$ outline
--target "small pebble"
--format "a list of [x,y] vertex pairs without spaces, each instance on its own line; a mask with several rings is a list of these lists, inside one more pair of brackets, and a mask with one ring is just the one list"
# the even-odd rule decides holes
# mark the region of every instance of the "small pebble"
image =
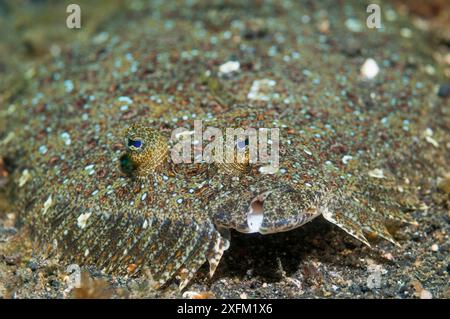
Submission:
[[68,93],[72,92],[74,88],[74,84],[73,83],[71,80],[66,80],[64,81],[65,91]]
[[364,63],[361,68],[361,73],[362,77],[369,80],[375,78],[379,72],[381,70],[380,69],[377,63],[374,59],[368,58]]
[[431,247],[431,249],[433,252],[437,252],[439,250],[439,246],[437,244],[433,244]]
[[362,23],[358,20],[352,18],[345,20],[345,26],[351,31],[357,33],[363,31],[363,27]]
[[412,34],[412,30],[408,28],[402,28],[400,31],[401,36],[405,38],[411,38],[413,33]]
[[132,104],[133,103],[132,99],[127,96],[121,96],[118,98],[119,102],[123,102],[128,104]]
[[256,80],[253,82],[249,92],[247,96],[248,99],[253,100],[266,101],[266,102],[270,100],[274,95],[272,91],[276,84],[276,81],[269,79],[263,79],[261,80]]
[[371,177],[381,179],[385,178],[384,171],[381,169],[375,168],[377,169],[374,169],[368,172],[368,175]]
[[438,188],[445,193],[450,194],[450,172],[449,172],[445,174],[444,175],[442,178],[438,178],[437,183]]
[[423,289],[420,294],[420,299],[431,299],[433,298],[431,292],[425,289]]
[[393,261],[394,259],[393,255],[392,254],[388,252],[389,253],[384,253],[382,256],[388,260]]
[[32,177],[28,169],[25,169],[22,173],[21,177],[19,179],[19,188],[24,186]]
[[43,145],[39,147],[39,153],[43,155],[44,155],[46,154],[48,150],[46,146],[44,145]]
[[227,75],[234,72],[238,72],[240,68],[240,63],[237,61],[228,61],[220,66],[219,69],[219,74],[222,75]]
[[60,138],[64,141],[65,145],[69,146],[71,143],[71,141],[70,134],[66,132],[64,132],[60,134]]
[[353,159],[353,157],[349,155],[344,155],[346,156],[343,156],[342,160],[343,164],[347,165],[349,162],[349,161]]
[[444,98],[448,98],[450,95],[450,85],[448,84],[443,84],[439,86],[438,93],[437,93],[439,97]]

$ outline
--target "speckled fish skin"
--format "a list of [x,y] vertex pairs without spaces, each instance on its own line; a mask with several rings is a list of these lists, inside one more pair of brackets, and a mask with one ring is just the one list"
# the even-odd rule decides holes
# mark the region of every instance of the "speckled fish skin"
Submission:
[[[384,32],[365,29],[355,33],[346,28],[345,21],[354,15],[365,22],[365,8],[360,1],[348,2],[345,13],[331,1],[304,1],[267,4],[257,8],[236,0],[223,8],[211,1],[200,1],[192,6],[185,6],[175,2],[160,9],[149,4],[133,19],[107,26],[108,40],[64,46],[60,56],[50,58],[43,65],[33,65],[36,74],[21,97],[8,101],[17,111],[8,113],[0,137],[14,132],[14,140],[3,147],[0,155],[15,159],[15,196],[22,223],[29,226],[40,242],[50,244],[66,261],[96,266],[108,273],[135,275],[148,267],[158,287],[176,278],[183,289],[207,260],[213,274],[228,243],[228,228],[249,233],[248,217],[251,210],[263,210],[263,219],[258,231],[263,234],[294,229],[320,215],[368,245],[365,234],[372,233],[396,243],[384,224],[389,218],[414,223],[404,208],[413,206],[418,188],[425,188],[448,168],[450,117],[448,102],[435,94],[441,71],[435,66],[435,75],[425,73],[424,66],[435,65],[422,34],[400,17],[394,22],[385,21]],[[125,174],[119,165],[126,151],[124,129],[136,123],[157,131],[168,140],[173,129],[180,127],[192,129],[194,118],[222,129],[229,127],[280,128],[280,170],[274,174],[260,174],[261,163],[251,164],[245,173],[233,174],[213,164],[174,164],[167,160],[138,178]],[[257,101],[246,96],[255,80],[271,79],[276,83],[268,100]],[[362,80],[360,73],[361,66],[368,56],[378,61],[381,71],[374,80]],[[217,77],[218,66],[233,56],[241,62],[241,71],[229,77]],[[330,24],[329,31],[319,31],[317,25],[325,11]],[[350,39],[360,43],[359,54],[349,54],[346,42]],[[405,25],[414,31],[411,38],[401,37],[399,29]],[[19,188],[19,180],[27,168],[32,177]],[[160,26],[170,18],[174,25]],[[261,25],[265,26],[258,32],[251,29]],[[231,38],[222,34],[231,29]]]

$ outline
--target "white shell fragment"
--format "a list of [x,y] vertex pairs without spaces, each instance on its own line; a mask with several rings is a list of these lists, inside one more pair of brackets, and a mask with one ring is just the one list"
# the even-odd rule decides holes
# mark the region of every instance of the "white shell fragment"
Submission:
[[13,132],[9,132],[7,136],[2,140],[0,142],[0,146],[5,146],[12,141],[15,137],[15,133]]
[[87,222],[92,213],[88,212],[90,213],[85,213],[80,215],[77,219],[77,225],[82,229],[86,228]]
[[19,179],[19,185],[18,183],[19,188],[23,187],[31,178],[32,177],[28,169],[25,169],[22,173]]
[[370,58],[364,62],[364,63],[361,68],[361,76],[365,79],[370,80],[376,77],[378,74],[380,70],[380,69],[377,63],[374,59]]
[[264,79],[260,80],[256,80],[253,82],[247,97],[249,100],[266,101],[266,102],[271,100],[273,96],[274,95],[272,91],[276,84],[276,81],[269,79]]
[[350,162],[349,161],[353,159],[354,158],[350,155],[346,155],[342,157],[342,163],[346,165]]
[[50,207],[51,207],[53,203],[52,199],[52,195],[49,195],[49,196],[43,206],[43,214],[47,214],[46,213]]
[[274,174],[278,172],[279,168],[271,165],[266,165],[268,166],[263,166],[259,167],[258,171],[262,174]]
[[374,169],[368,172],[368,175],[371,177],[380,179],[385,178],[386,178],[382,169],[377,168],[375,169]]
[[423,133],[423,136],[426,141],[427,142],[437,148],[438,146],[439,148],[439,143],[432,137],[433,135],[433,130],[431,128],[427,128]]
[[72,145],[71,144],[71,138],[69,133],[67,132],[63,132],[62,134],[61,132],[60,138],[62,139],[66,146]]
[[237,61],[229,61],[219,66],[219,75],[228,75],[235,72],[238,72],[240,68],[240,63]]

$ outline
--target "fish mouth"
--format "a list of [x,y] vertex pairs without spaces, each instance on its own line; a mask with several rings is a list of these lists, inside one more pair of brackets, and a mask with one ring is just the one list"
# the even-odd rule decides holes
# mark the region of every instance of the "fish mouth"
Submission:
[[264,218],[264,203],[265,199],[270,192],[266,192],[257,196],[251,201],[247,215],[247,219],[248,233],[257,233],[257,232],[261,233],[261,230]]

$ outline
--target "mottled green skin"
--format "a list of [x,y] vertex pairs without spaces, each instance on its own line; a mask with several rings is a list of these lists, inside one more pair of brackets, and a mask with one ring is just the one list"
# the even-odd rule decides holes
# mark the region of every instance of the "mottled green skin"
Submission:
[[[261,233],[283,231],[299,226],[320,214],[358,239],[368,244],[363,232],[371,232],[394,242],[384,225],[389,218],[413,222],[401,209],[409,204],[419,187],[425,188],[448,167],[450,116],[448,100],[440,99],[435,92],[440,70],[432,76],[423,71],[426,65],[433,65],[426,42],[417,30],[410,39],[401,37],[398,32],[405,22],[386,22],[384,32],[364,29],[360,34],[347,30],[343,21],[354,15],[364,22],[366,6],[348,4],[344,13],[333,2],[299,1],[284,7],[281,3],[252,9],[238,1],[222,7],[208,1],[202,1],[192,7],[175,4],[166,5],[158,17],[156,8],[145,8],[128,16],[119,16],[124,22],[104,26],[111,36],[104,42],[67,45],[60,56],[34,66],[36,73],[23,96],[8,103],[16,106],[16,112],[4,115],[6,124],[1,136],[13,131],[16,138],[2,149],[1,155],[15,159],[14,188],[22,222],[31,227],[39,241],[53,245],[69,261],[96,265],[109,273],[134,274],[148,267],[158,286],[177,276],[183,288],[204,262],[209,260],[212,274],[228,244],[227,227],[248,232],[247,213],[255,200],[262,203],[264,211]],[[192,128],[194,118],[209,121],[217,127],[277,127],[281,129],[280,170],[277,174],[259,174],[259,164],[253,164],[245,174],[230,174],[214,165],[173,165],[168,162],[144,178],[133,178],[121,171],[119,161],[125,151],[123,131],[132,123],[139,122],[169,138],[172,129],[182,126]],[[274,96],[269,102],[248,100],[247,94],[254,80],[275,79]],[[375,58],[382,70],[374,80],[362,81],[359,68],[367,57]],[[217,77],[218,67],[233,56],[241,62],[241,71],[230,78]],[[232,20],[259,26],[258,18],[263,19],[264,30],[252,38]],[[327,11],[330,24],[328,33],[318,32],[317,25],[321,18],[320,8]],[[354,55],[347,52],[349,39],[359,41],[361,52]],[[21,188],[16,185],[25,168],[33,177]],[[423,131],[432,128],[436,147],[424,139]],[[133,100],[126,110],[120,106],[119,96],[127,96]],[[382,169],[386,178],[381,179],[368,176],[373,169]],[[164,28],[164,18],[173,19],[173,28]],[[70,136],[70,145],[60,136],[64,131]],[[311,22],[302,22],[302,15],[310,14]],[[269,55],[267,50],[276,45],[279,51]],[[232,31],[231,40],[223,36],[224,31]],[[351,155],[352,160],[345,164],[342,158]],[[216,36],[217,43],[211,44],[211,36]],[[43,144],[48,151],[41,153]]]

